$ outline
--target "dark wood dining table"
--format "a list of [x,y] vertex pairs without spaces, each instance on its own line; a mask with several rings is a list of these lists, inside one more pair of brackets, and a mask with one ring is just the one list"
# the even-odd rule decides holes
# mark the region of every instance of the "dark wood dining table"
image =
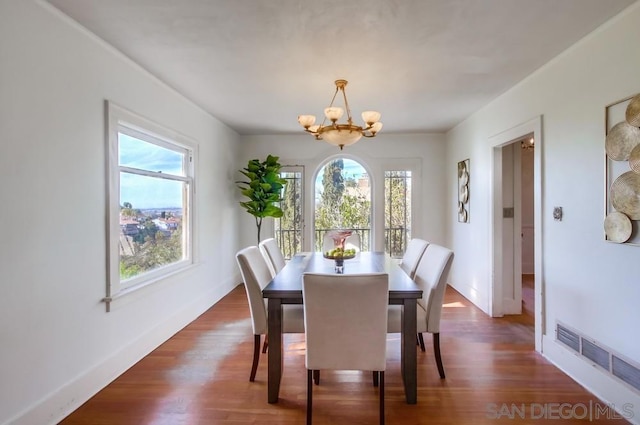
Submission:
[[[399,266],[396,261],[383,252],[359,252],[355,258],[344,261],[343,274],[387,272],[389,276],[389,304],[402,305],[401,360],[401,370],[407,404],[417,404],[417,359],[416,338],[417,330],[416,317],[417,299],[421,298],[423,292],[416,284]],[[263,290],[263,297],[268,299],[268,403],[277,403],[278,399],[283,366],[282,317],[282,304],[302,304],[302,276],[304,272],[323,273],[335,273],[335,261],[324,258],[322,252],[296,254]]]

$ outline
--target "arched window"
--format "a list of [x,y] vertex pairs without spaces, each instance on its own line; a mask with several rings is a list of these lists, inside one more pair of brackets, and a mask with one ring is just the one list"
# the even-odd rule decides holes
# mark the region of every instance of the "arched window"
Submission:
[[360,236],[362,251],[369,251],[371,246],[371,216],[372,200],[371,179],[363,165],[352,159],[339,157],[331,159],[319,170],[315,180],[314,201],[315,205],[314,224],[315,232],[314,237],[316,251],[322,250],[322,241],[325,234],[329,231],[337,229],[345,229],[352,230]]

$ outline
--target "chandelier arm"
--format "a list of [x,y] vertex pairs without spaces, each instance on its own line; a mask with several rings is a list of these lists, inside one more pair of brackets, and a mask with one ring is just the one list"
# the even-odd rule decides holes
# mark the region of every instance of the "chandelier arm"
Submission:
[[342,91],[343,96],[345,105],[345,107],[347,114],[347,119],[349,124],[352,124],[352,118],[350,108],[347,100],[346,93],[344,86],[340,87],[340,88]]
[[[336,89],[333,96],[331,101],[329,107],[332,107],[334,103],[336,97],[338,93],[339,87],[336,87]],[[319,128],[321,128],[325,127],[325,123],[327,119],[326,114]]]

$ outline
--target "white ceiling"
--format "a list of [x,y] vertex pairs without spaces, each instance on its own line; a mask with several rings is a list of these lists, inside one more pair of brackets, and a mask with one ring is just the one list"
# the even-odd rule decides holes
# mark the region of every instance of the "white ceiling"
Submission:
[[46,0],[241,134],[276,134],[301,132],[296,115],[313,114],[321,118],[335,90],[334,79],[349,79],[346,91],[355,122],[360,123],[360,111],[372,109],[382,112],[383,132],[395,133],[444,132],[521,80],[636,0],[204,0],[203,0]]

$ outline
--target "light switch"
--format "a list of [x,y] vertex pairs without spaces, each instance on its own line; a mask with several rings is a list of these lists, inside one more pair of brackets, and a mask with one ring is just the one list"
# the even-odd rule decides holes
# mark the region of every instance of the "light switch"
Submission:
[[554,207],[553,212],[553,217],[555,221],[562,221],[563,213],[563,208],[561,207]]

